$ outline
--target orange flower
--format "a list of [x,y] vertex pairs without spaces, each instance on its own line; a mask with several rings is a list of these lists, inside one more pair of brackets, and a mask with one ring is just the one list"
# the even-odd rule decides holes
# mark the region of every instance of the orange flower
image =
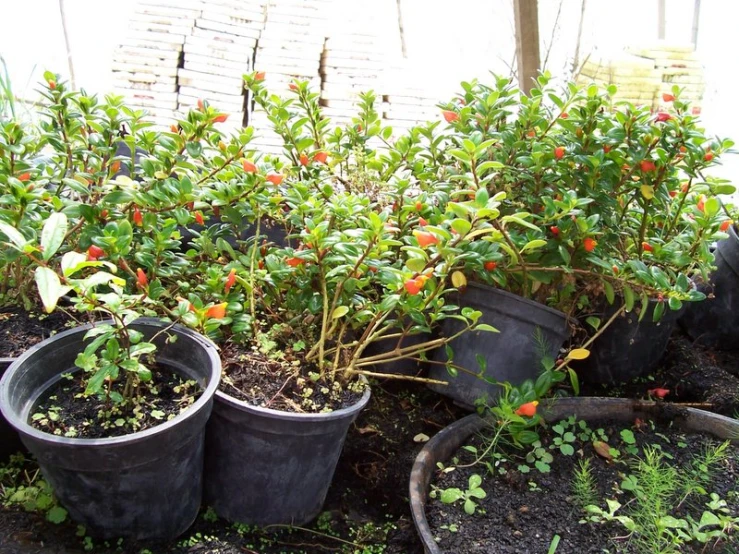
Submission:
[[653,388],[655,389],[650,389],[647,391],[650,396],[654,396],[658,398],[663,398],[669,394],[670,390],[669,389],[661,388]]
[[656,170],[656,166],[654,162],[650,160],[642,160],[640,163],[640,167],[643,173],[654,171]]
[[116,161],[112,163],[110,168],[112,173],[115,174],[120,170],[120,161]]
[[179,132],[179,130],[177,126],[173,124],[170,127],[170,131],[173,133],[178,134]]
[[642,249],[646,252],[653,252],[654,249],[653,246],[646,242],[642,242]]
[[516,415],[529,417],[533,417],[536,413],[537,408],[538,404],[538,401],[534,401],[523,404],[515,411]]
[[232,268],[230,271],[225,283],[224,288],[225,293],[228,294],[231,288],[232,288],[236,281],[236,269]]
[[303,153],[304,154],[300,154],[299,161],[301,165],[306,166],[310,163],[310,161],[307,155]]
[[415,278],[407,280],[404,284],[405,290],[411,295],[415,295],[419,293],[424,286],[427,279],[423,276],[419,276]]
[[569,116],[567,112],[564,112],[559,116],[563,119],[568,119]]
[[256,165],[250,161],[246,159],[242,159],[242,164],[243,168],[246,173],[257,173],[258,169]]
[[291,257],[286,260],[286,263],[291,267],[297,267],[305,263],[305,260],[297,257]]
[[214,123],[221,123],[225,122],[228,118],[229,117],[228,114],[218,114],[213,120]]
[[448,110],[444,110],[443,109],[442,114],[444,118],[447,123],[452,123],[459,120],[460,116],[456,112]]
[[48,85],[51,90],[55,90],[57,85],[55,81],[53,80],[49,80],[48,83]]
[[284,179],[284,175],[282,174],[270,173],[266,176],[266,180],[275,185],[279,185],[283,180]]
[[708,162],[712,161],[714,157],[714,155],[710,150],[705,153],[704,158],[705,161]]
[[554,151],[554,155],[557,160],[561,160],[564,156],[566,152],[566,148],[563,146],[557,146]]
[[703,195],[701,195],[698,200],[697,204],[697,208],[700,212],[704,212],[705,210],[705,199]]
[[426,226],[428,223],[426,219],[422,217],[419,217],[419,225],[422,226]]
[[228,303],[224,302],[213,306],[208,309],[205,314],[206,318],[221,319],[225,317],[227,304]]
[[203,100],[202,99],[198,99],[197,104],[198,110],[203,111],[205,110],[205,105]]
[[725,221],[721,223],[720,230],[724,232],[727,231],[732,224],[734,222],[731,220],[725,220]]
[[588,238],[584,239],[583,243],[584,249],[588,252],[592,252],[598,244],[596,240],[592,238],[588,237]]
[[298,86],[294,83],[290,82],[288,86],[291,91],[296,91],[298,90]]
[[488,271],[492,271],[496,269],[497,265],[498,264],[494,261],[486,261],[484,264],[484,268]]
[[663,101],[666,102],[672,102],[675,100],[675,96],[671,94],[667,93],[663,93],[662,96]]
[[143,224],[143,217],[141,212],[139,208],[138,207],[134,207],[133,214],[133,220],[135,225],[138,226],[142,226]]
[[266,74],[266,73],[262,71],[263,72],[256,72],[254,76],[254,80],[258,82],[263,81],[264,81]]
[[143,269],[139,268],[137,270],[137,283],[139,287],[144,288],[148,286],[148,279],[146,274]]
[[611,146],[609,145],[604,145],[603,148],[604,153],[609,153],[611,150]]
[[319,151],[314,154],[314,160],[319,163],[325,164],[327,161],[328,154],[323,151]]
[[204,225],[204,219],[202,213],[198,211],[199,212],[195,212],[194,218],[195,216],[195,221],[200,225]]
[[18,176],[18,180],[22,181],[20,182],[25,182],[29,180],[30,180],[31,174],[30,176],[30,172],[24,172]]
[[420,247],[424,248],[430,245],[439,243],[439,238],[429,232],[414,230],[413,234],[416,238]]

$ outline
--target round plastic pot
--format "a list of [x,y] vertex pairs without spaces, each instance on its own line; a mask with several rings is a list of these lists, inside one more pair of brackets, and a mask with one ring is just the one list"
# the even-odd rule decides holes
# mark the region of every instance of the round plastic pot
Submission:
[[734,226],[729,229],[729,237],[719,242],[714,254],[716,269],[711,275],[708,284],[699,284],[697,288],[708,296],[704,301],[688,303],[685,312],[680,320],[680,325],[696,343],[718,350],[739,350],[739,237]]
[[206,438],[205,489],[205,504],[214,508],[218,515],[230,521],[255,525],[284,524],[302,525],[312,520],[320,513],[338,461],[349,427],[370,399],[370,391],[368,387],[360,401],[350,407],[329,413],[315,414],[291,413],[253,406],[218,391]]
[[[10,424],[18,431],[24,444],[37,460],[44,476],[73,520],[85,526],[89,534],[105,538],[125,537],[137,540],[150,539],[170,540],[185,531],[196,518],[201,502],[205,428],[220,378],[221,364],[216,347],[199,334],[179,326],[175,326],[166,332],[177,337],[176,342],[166,343],[164,334],[157,337],[157,361],[175,371],[183,377],[197,381],[205,390],[189,409],[156,427],[121,437],[94,439],[60,437],[37,430],[27,423],[39,397],[60,379],[60,375],[73,369],[76,356],[84,348],[83,337],[91,326],[87,325],[60,333],[28,350],[11,365],[0,383],[0,408]],[[130,325],[148,339],[162,329],[162,322],[151,319],[139,319]]]
[[[491,325],[501,332],[497,333],[482,331],[467,332],[452,341],[450,345],[453,351],[453,363],[475,374],[480,372],[477,356],[482,356],[486,365],[484,375],[500,382],[508,381],[516,386],[527,379],[536,379],[542,368],[542,356],[554,357],[568,336],[567,318],[564,313],[504,291],[476,283],[470,283],[464,293],[459,294],[451,301],[462,307],[469,307],[483,313],[479,322]],[[455,377],[451,376],[444,365],[448,360],[445,348],[440,348],[432,352],[430,359],[437,363],[430,365],[429,378],[446,381],[448,385],[429,385],[432,389],[453,399],[456,403],[469,408],[473,407],[476,400],[485,396],[496,398],[502,388],[461,370]],[[453,319],[445,319],[441,326],[441,336],[450,336],[463,328],[464,323]]]
[[[673,420],[683,430],[699,433],[709,433],[721,439],[739,441],[739,420],[692,408],[674,408],[668,403],[643,402],[629,399],[586,397],[560,399],[543,402],[539,412],[547,422],[555,422],[573,415],[582,420],[612,419],[631,426],[636,418],[664,417],[668,414],[674,415]],[[427,520],[425,511],[430,483],[438,470],[437,463],[446,463],[472,436],[486,427],[487,423],[476,414],[472,414],[446,427],[425,444],[415,460],[410,477],[410,501],[412,517],[426,554],[442,554]],[[490,497],[500,493],[496,491],[486,490]]]
[[[396,347],[403,348],[419,345],[432,340],[433,336],[429,333],[421,333],[407,336],[399,343],[397,338],[389,338],[376,341],[367,346],[362,357],[368,357],[394,350]],[[376,364],[372,367],[372,371],[380,373],[397,375],[412,376],[417,376],[425,373],[427,367],[426,363],[416,360],[406,358],[396,360],[389,362]]]
[[[17,432],[7,421],[1,414],[0,416],[0,463],[5,463],[11,455],[24,449]],[[1,379],[7,369],[16,360],[12,358],[0,358],[0,377]]]
[[[617,384],[650,374],[662,357],[681,311],[674,311],[666,307],[662,316],[658,322],[653,322],[652,317],[657,301],[650,301],[644,318],[639,323],[639,314],[632,311],[616,318],[593,343],[589,349],[591,354],[584,360],[571,363],[582,381],[597,384]],[[603,325],[620,306],[608,305],[599,315]]]

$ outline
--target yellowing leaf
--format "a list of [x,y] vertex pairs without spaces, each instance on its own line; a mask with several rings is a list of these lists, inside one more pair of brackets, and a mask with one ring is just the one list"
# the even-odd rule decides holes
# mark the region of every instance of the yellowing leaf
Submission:
[[641,185],[640,189],[642,194],[644,198],[648,199],[652,199],[654,196],[654,187],[650,185]]
[[585,359],[590,355],[590,351],[584,348],[577,348],[569,352],[566,359],[573,360],[581,360]]
[[333,311],[332,316],[333,319],[339,318],[344,316],[345,315],[349,312],[349,308],[346,306],[339,306]]
[[593,441],[593,447],[597,454],[607,460],[612,460],[613,456],[610,452],[610,447],[606,442],[600,441]]
[[467,280],[464,274],[460,271],[453,272],[451,277],[452,283],[455,288],[461,288],[467,285]]

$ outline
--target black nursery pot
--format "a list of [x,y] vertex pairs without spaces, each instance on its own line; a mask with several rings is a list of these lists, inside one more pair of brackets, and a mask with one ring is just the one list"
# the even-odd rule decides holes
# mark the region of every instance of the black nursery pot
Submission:
[[[429,333],[420,333],[412,335],[407,335],[399,344],[397,338],[380,339],[368,345],[363,354],[363,357],[369,357],[394,350],[396,347],[403,348],[420,345],[433,339],[433,335]],[[379,363],[372,366],[372,371],[385,374],[408,376],[418,376],[425,373],[427,369],[427,363],[420,361],[406,358],[384,363]]]
[[[0,463],[5,463],[11,455],[23,450],[24,449],[17,432],[7,421],[1,414],[0,417]],[[16,360],[12,358],[0,358],[0,379],[4,375],[9,366]]]
[[[674,311],[666,307],[659,322],[653,322],[652,317],[657,301],[649,301],[647,312],[639,323],[639,314],[633,311],[616,318],[593,343],[590,347],[590,355],[584,360],[571,362],[572,367],[577,370],[581,381],[596,384],[619,384],[648,374],[656,367],[662,356],[682,310]],[[614,304],[606,307],[600,316],[603,324],[621,307]]]
[[320,513],[338,461],[349,427],[369,401],[370,391],[368,387],[361,399],[352,406],[329,413],[313,414],[292,413],[252,406],[218,391],[212,415],[207,429],[205,475],[205,504],[214,508],[218,515],[230,521],[258,525],[281,524],[301,525],[309,522]]
[[[45,433],[28,425],[29,417],[40,396],[60,379],[60,375],[73,369],[76,356],[84,347],[83,338],[91,324],[55,335],[28,350],[11,365],[0,383],[0,409],[9,422],[20,434],[22,441],[37,460],[44,476],[73,520],[85,526],[89,534],[105,538],[123,537],[138,540],[150,539],[171,540],[186,530],[196,518],[201,502],[205,428],[220,378],[221,364],[216,347],[199,334],[180,326],[174,326],[166,332],[177,337],[176,342],[166,343],[164,333],[156,339],[158,363],[168,367],[185,378],[197,381],[205,390],[189,409],[161,425],[125,436],[99,439],[68,438]],[[130,325],[148,339],[163,328],[162,321],[141,318]]]
[[[501,382],[507,381],[516,386],[527,379],[536,379],[542,368],[541,362],[543,354],[554,358],[568,336],[567,318],[564,313],[504,291],[476,283],[470,283],[464,292],[454,298],[460,307],[469,307],[484,313],[479,323],[486,323],[498,329],[499,333],[469,331],[449,343],[454,352],[453,363],[477,374],[480,370],[476,355],[482,355],[487,364],[485,375]],[[448,382],[448,385],[429,385],[432,389],[451,398],[460,405],[471,408],[476,400],[485,396],[493,398],[499,394],[500,386],[491,384],[473,375],[459,371],[456,377],[450,376],[445,366],[435,362],[430,368],[429,377]],[[441,325],[441,336],[449,336],[464,328],[461,321],[446,318]],[[430,356],[433,361],[446,363],[448,359],[444,347],[434,351]]]
[[679,323],[695,343],[718,350],[739,350],[739,237],[733,225],[729,230],[729,237],[719,242],[714,254],[715,258],[716,270],[712,273],[708,284],[702,283],[697,288],[708,296],[703,302],[689,302]]

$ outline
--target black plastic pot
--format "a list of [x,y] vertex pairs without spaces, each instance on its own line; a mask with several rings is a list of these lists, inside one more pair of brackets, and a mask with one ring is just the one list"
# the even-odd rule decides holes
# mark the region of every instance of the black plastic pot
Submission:
[[[4,463],[11,455],[24,449],[17,432],[7,421],[1,414],[0,416],[0,463]],[[1,379],[7,369],[16,359],[10,358],[0,358],[0,377]]]
[[320,513],[338,461],[349,427],[370,399],[370,391],[368,387],[361,400],[353,406],[330,413],[314,414],[291,413],[253,406],[218,391],[206,437],[205,488],[205,504],[214,508],[218,515],[230,521],[256,525],[285,524],[302,525],[312,520]]
[[[616,318],[593,343],[590,347],[590,355],[584,360],[570,363],[582,381],[597,384],[619,384],[648,374],[656,367],[662,356],[682,310],[674,311],[666,307],[662,316],[658,322],[653,322],[652,317],[657,301],[650,301],[644,318],[639,323],[639,315],[634,310]],[[616,303],[605,307],[599,316],[604,325],[620,306]]]
[[[28,350],[11,365],[0,383],[0,409],[11,425],[19,432],[24,443],[37,460],[44,476],[73,520],[85,526],[89,534],[105,538],[124,537],[137,540],[150,539],[170,540],[185,531],[196,518],[201,502],[205,428],[220,378],[221,364],[216,347],[202,336],[186,328],[175,326],[166,333],[178,337],[175,342],[165,343],[166,334],[156,338],[158,362],[187,378],[197,381],[205,390],[188,410],[168,421],[150,429],[120,437],[97,439],[67,438],[41,432],[28,424],[31,413],[40,396],[60,379],[61,374],[73,368],[76,356],[84,348],[83,338],[90,324],[55,335]],[[149,338],[162,328],[160,320],[140,319],[130,325]]]
[[[433,337],[429,332],[405,336],[399,345],[397,338],[382,339],[374,342],[367,346],[362,357],[369,357],[393,350],[397,348],[404,348],[417,345],[430,341]],[[372,371],[386,374],[410,376],[418,376],[424,373],[427,369],[427,363],[406,358],[384,363],[379,363],[372,366]]]
[[708,284],[702,283],[696,287],[707,295],[707,299],[701,302],[688,303],[685,312],[680,320],[680,325],[696,343],[718,350],[739,350],[739,238],[736,229],[733,225],[729,230],[729,237],[719,242],[714,254],[715,258],[716,270],[712,273]]
[[[582,420],[610,419],[630,424],[637,418],[670,417],[683,430],[700,433],[707,432],[719,438],[739,442],[739,421],[728,417],[693,408],[674,407],[668,403],[642,402],[629,399],[612,398],[576,397],[543,402],[539,411],[546,421],[555,422],[573,415]],[[472,414],[446,427],[426,443],[414,462],[410,478],[410,501],[412,517],[426,554],[442,554],[427,520],[425,511],[429,486],[437,470],[437,463],[446,463],[468,440],[473,434],[483,430],[488,424],[476,414]],[[497,491],[487,490],[489,495],[501,494]]]
[[[452,362],[476,374],[481,371],[475,355],[482,355],[488,365],[484,375],[501,382],[507,381],[516,385],[527,379],[535,379],[542,369],[541,360],[544,355],[554,357],[568,336],[567,318],[564,313],[504,291],[476,283],[470,283],[464,293],[459,294],[452,300],[461,307],[470,307],[483,313],[480,323],[492,324],[500,333],[482,332],[467,332],[450,343],[454,353]],[[430,385],[432,389],[453,399],[460,405],[471,408],[476,400],[485,396],[493,398],[499,394],[500,386],[489,383],[474,375],[459,371],[456,377],[450,376],[445,366],[435,362],[430,366],[429,377],[448,382],[448,386]],[[464,328],[461,321],[446,318],[441,325],[441,336],[449,336]],[[430,357],[433,361],[446,363],[448,359],[444,347],[434,351]]]

